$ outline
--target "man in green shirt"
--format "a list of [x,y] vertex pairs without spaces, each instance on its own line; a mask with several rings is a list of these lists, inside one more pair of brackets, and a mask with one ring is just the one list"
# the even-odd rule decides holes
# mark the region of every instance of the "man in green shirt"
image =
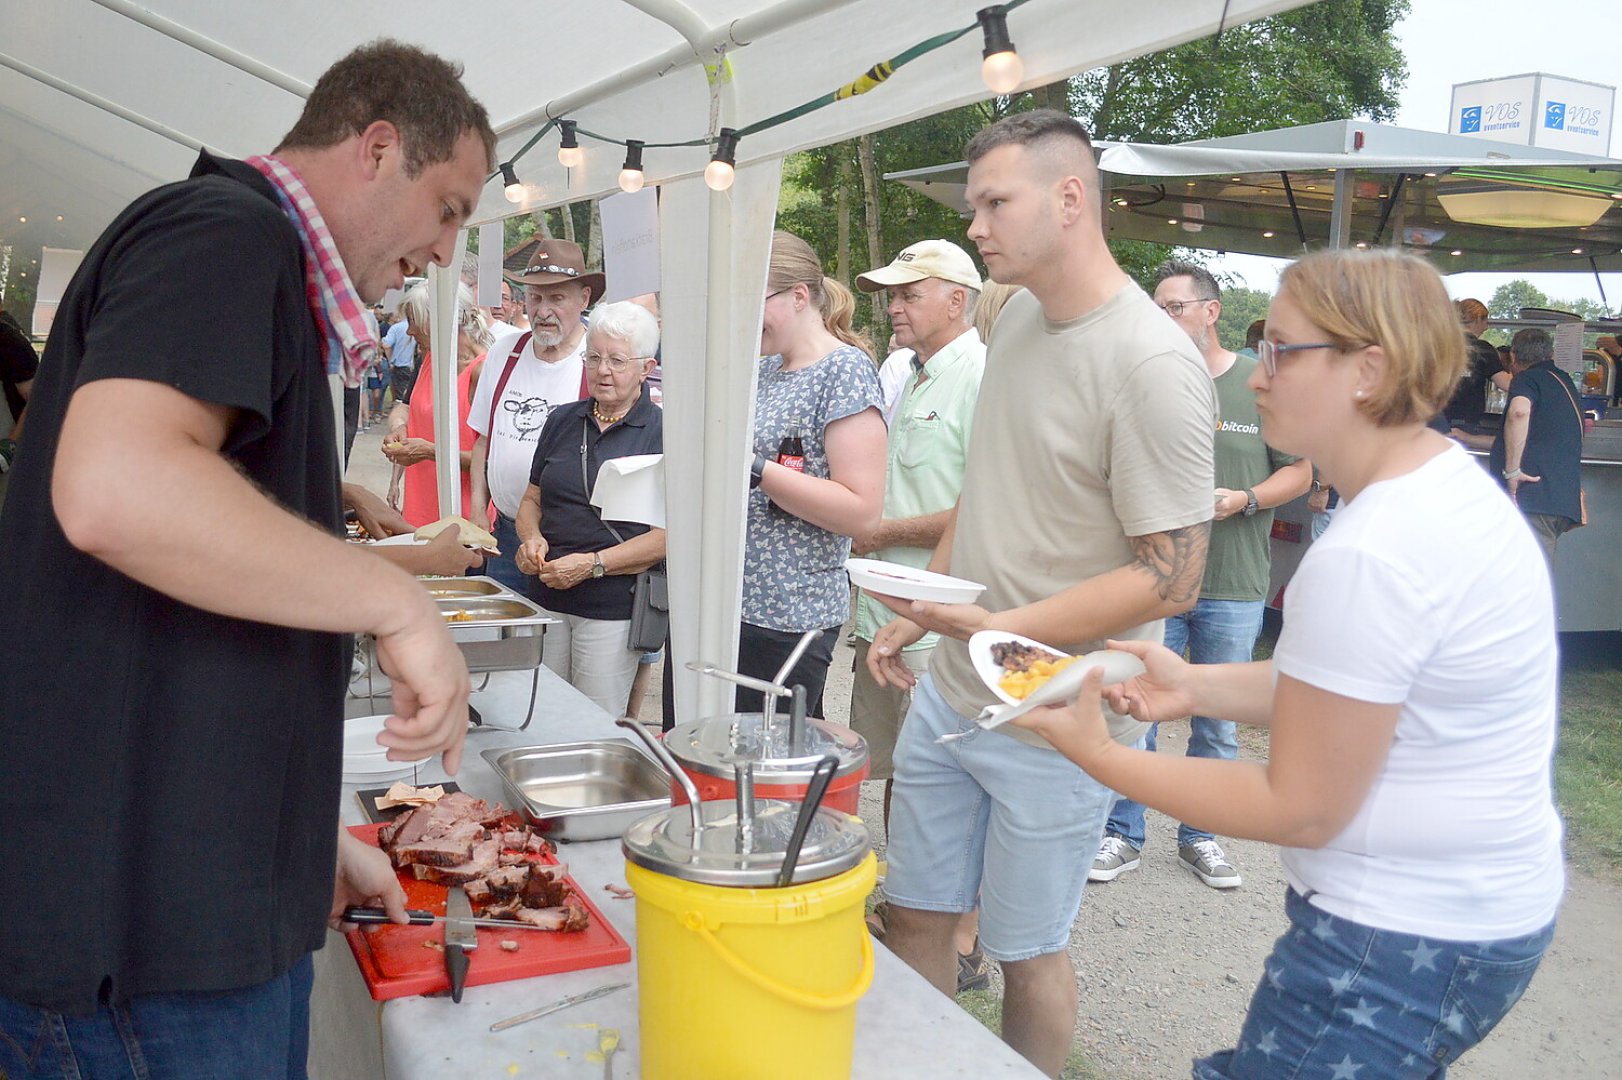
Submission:
[[[884,516],[874,534],[853,539],[854,554],[925,570],[960,493],[974,411],[984,368],[986,349],[971,323],[982,283],[972,258],[957,244],[941,239],[921,241],[901,251],[892,263],[859,276],[856,284],[864,293],[889,289],[889,313],[897,345],[912,350],[909,375],[901,390],[889,433]],[[885,779],[885,815],[887,821],[893,771],[891,755],[911,698],[910,690],[879,686],[867,668],[866,655],[877,630],[893,619],[893,613],[864,592],[859,594],[856,623],[856,651],[850,724],[868,742],[872,779]],[[930,633],[903,651],[906,662],[915,672],[924,672],[939,636]]]
[[[1215,516],[1200,597],[1192,611],[1165,619],[1165,646],[1197,663],[1249,662],[1261,625],[1270,572],[1270,535],[1274,508],[1307,492],[1312,478],[1310,462],[1273,451],[1263,440],[1253,394],[1247,384],[1257,359],[1222,348],[1215,329],[1221,310],[1220,291],[1211,273],[1199,266],[1173,259],[1159,267],[1153,300],[1191,337],[1210,371],[1216,392],[1219,418],[1215,436]],[[1089,881],[1107,882],[1138,866],[1145,839],[1145,807],[1122,797],[1112,811],[1101,846],[1089,872]],[[1178,837],[1180,863],[1214,889],[1240,886],[1240,875],[1211,834],[1180,823]],[[1234,723],[1195,715],[1191,722],[1187,755],[1232,760],[1238,752]],[[1154,750],[1157,730],[1151,726],[1145,745]]]

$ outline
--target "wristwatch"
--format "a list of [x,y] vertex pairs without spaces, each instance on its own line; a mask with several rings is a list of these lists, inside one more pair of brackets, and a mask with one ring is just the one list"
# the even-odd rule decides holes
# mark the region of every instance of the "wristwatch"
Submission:
[[751,464],[750,490],[758,488],[763,478],[763,473],[767,460],[764,454],[757,453]]
[[1321,479],[1315,478],[1311,481],[1311,491],[1315,493],[1323,491],[1326,486]]
[[602,561],[601,556],[599,552],[593,552],[593,564],[591,572],[591,576],[595,579],[604,577],[606,573],[606,568]]
[[1244,493],[1246,498],[1246,504],[1242,512],[1243,516],[1248,518],[1253,516],[1259,511],[1259,504],[1257,498],[1251,489],[1244,489]]

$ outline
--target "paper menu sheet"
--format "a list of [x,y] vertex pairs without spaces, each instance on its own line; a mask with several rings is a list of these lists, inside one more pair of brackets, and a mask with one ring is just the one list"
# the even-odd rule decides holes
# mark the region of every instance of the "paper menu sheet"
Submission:
[[638,455],[607,460],[601,466],[590,500],[605,520],[645,523],[654,528],[666,528],[663,454],[657,455]]

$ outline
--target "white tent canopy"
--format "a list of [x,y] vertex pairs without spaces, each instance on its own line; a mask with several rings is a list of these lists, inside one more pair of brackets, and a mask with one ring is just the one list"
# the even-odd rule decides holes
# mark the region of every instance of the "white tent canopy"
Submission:
[[[564,5],[495,0],[453,8],[432,0],[285,0],[271,5],[219,0],[0,0],[0,239],[26,258],[43,246],[85,248],[124,203],[157,184],[185,175],[199,145],[234,156],[265,152],[289,129],[318,74],[355,45],[383,34],[418,43],[465,64],[467,86],[491,111],[506,161],[550,118],[568,117],[590,132],[657,143],[712,138],[721,127],[742,128],[816,98],[925,39],[974,24],[980,0],[586,0]],[[979,31],[975,30],[903,67],[876,89],[742,139],[737,184],[726,194],[711,194],[698,178],[710,156],[707,147],[647,148],[647,182],[660,185],[670,542],[675,660],[729,661],[735,652],[753,369],[766,257],[782,155],[982,99]],[[1301,0],[1151,0],[1128,7],[1102,0],[1030,0],[1009,13],[1009,28],[1030,86],[1170,46],[1294,6]],[[582,137],[586,162],[566,175],[550,134],[515,165],[535,205],[552,205],[614,190],[624,150]],[[727,695],[721,684],[701,688],[678,666],[677,695],[683,718],[719,709]],[[496,182],[489,185],[476,217],[484,221],[514,212]],[[448,364],[453,348],[434,349]]]

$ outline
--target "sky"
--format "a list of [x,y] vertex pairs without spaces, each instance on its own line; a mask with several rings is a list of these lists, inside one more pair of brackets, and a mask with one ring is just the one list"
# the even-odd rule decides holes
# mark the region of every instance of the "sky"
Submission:
[[[1545,0],[1520,8],[1485,5],[1476,0],[1412,0],[1412,13],[1396,28],[1409,68],[1395,122],[1398,126],[1447,132],[1452,86],[1456,83],[1536,72],[1622,87],[1622,53],[1615,21],[1601,17],[1606,5],[1599,0]],[[1474,296],[1487,302],[1498,285],[1517,277],[1525,278],[1553,299],[1602,299],[1592,274],[1502,274],[1474,273],[1447,276],[1448,289],[1455,298]],[[1212,267],[1228,275],[1234,284],[1271,291],[1285,261],[1229,254],[1213,260]],[[1601,275],[1611,311],[1622,309],[1622,273]],[[1613,111],[1610,157],[1622,157],[1622,128]]]

